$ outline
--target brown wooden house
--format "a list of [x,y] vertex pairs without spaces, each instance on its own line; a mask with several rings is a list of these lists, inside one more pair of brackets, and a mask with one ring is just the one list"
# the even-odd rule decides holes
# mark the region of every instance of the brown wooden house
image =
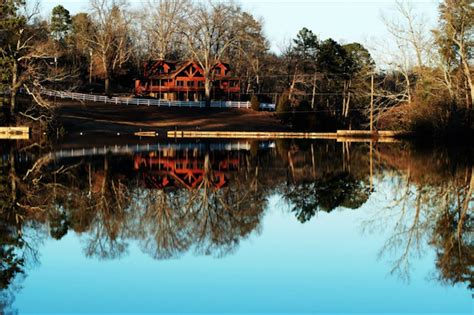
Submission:
[[[143,79],[135,80],[135,94],[138,96],[146,96],[155,97],[160,99],[174,101],[178,100],[183,101],[198,101],[205,100],[205,78],[202,69],[197,62],[189,61],[180,63],[175,61],[158,60],[146,64]],[[211,99],[218,100],[232,100],[238,98],[240,91],[240,80],[232,75],[229,64],[223,63],[218,63],[214,68],[214,79],[211,90]]]

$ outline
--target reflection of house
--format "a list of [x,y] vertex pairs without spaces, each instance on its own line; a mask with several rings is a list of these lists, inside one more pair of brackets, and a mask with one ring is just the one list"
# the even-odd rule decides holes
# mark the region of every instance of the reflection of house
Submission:
[[[162,189],[175,186],[190,189],[197,189],[206,179],[212,187],[219,189],[227,185],[228,179],[225,173],[238,169],[239,163],[238,158],[231,158],[229,157],[210,161],[208,167],[205,166],[205,158],[201,156],[192,157],[160,156],[151,153],[147,155],[134,155],[134,170],[144,170],[143,177],[146,187]],[[205,173],[208,168],[209,173]]]
[[[190,61],[180,63],[173,61],[159,60],[145,64],[144,79],[135,81],[135,91],[136,95],[144,95],[167,100],[199,101],[205,99],[205,80],[202,69],[196,62]],[[240,86],[239,79],[232,76],[229,65],[225,63],[218,63],[214,68],[214,79],[211,86],[211,98],[219,100],[229,100],[236,98],[240,90]]]

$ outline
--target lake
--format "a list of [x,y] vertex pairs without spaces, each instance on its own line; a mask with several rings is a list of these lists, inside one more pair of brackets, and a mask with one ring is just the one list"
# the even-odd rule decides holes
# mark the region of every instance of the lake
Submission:
[[473,147],[439,148],[401,142],[395,143],[278,140],[168,141],[122,140],[118,137],[104,141],[88,138],[72,143],[26,147],[6,142],[2,144],[0,237],[1,247],[0,309],[4,314],[45,313],[410,313],[471,313],[474,271],[474,151]]

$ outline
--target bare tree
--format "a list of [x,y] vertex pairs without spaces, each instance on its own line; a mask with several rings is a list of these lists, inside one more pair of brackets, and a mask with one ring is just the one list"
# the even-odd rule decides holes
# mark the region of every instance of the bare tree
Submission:
[[238,28],[241,32],[242,36],[238,39],[238,43],[228,51],[228,59],[233,60],[232,64],[237,74],[241,79],[246,81],[245,93],[248,94],[251,92],[261,93],[263,68],[265,63],[265,57],[269,49],[270,44],[263,34],[263,21],[255,18],[250,14],[244,11],[238,21]]
[[110,87],[110,80],[113,74],[121,70],[123,65],[130,59],[132,51],[130,36],[132,14],[127,11],[127,4],[126,0],[91,0],[90,5],[91,17],[92,25],[87,29],[83,29],[79,31],[78,36],[86,42],[96,58],[96,62],[101,66],[102,74],[105,86],[105,93],[109,93]]
[[[403,95],[397,94],[394,99],[404,102],[411,103],[413,99],[413,91],[415,84],[413,74],[416,74],[422,80],[424,72],[427,65],[428,56],[432,53],[432,42],[427,29],[427,21],[421,16],[417,15],[413,7],[410,2],[403,2],[398,0],[395,4],[395,9],[398,14],[398,18],[390,19],[383,17],[383,20],[396,45],[397,50],[387,54],[390,59],[385,61],[396,71],[402,75],[405,86]],[[386,92],[384,96],[388,97]]]
[[215,78],[214,68],[222,59],[231,46],[236,44],[239,37],[239,31],[237,27],[238,17],[241,13],[241,8],[232,3],[228,3],[208,2],[210,4],[198,3],[191,12],[187,23],[182,32],[186,40],[186,47],[191,58],[195,60],[203,70],[203,74],[205,78],[205,95],[208,105],[210,101],[212,84]]
[[148,12],[142,21],[142,28],[146,34],[149,49],[148,53],[150,57],[154,58],[163,59],[170,57],[182,46],[181,39],[179,35],[179,30],[187,23],[188,11],[192,6],[190,0],[149,0],[142,9],[144,12]]
[[425,18],[421,15],[417,15],[411,3],[410,2],[397,0],[395,3],[395,8],[400,18],[398,19],[390,20],[384,17],[384,22],[388,30],[396,41],[397,45],[402,45],[413,50],[416,63],[416,68],[417,72],[421,77],[423,74],[423,69],[425,68],[427,61],[427,57],[431,54],[432,42],[428,28],[428,24]]

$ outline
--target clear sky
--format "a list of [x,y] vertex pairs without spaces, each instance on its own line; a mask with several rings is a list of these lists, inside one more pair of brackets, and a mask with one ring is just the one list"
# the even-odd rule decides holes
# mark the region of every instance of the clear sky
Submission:
[[[390,18],[395,15],[394,4],[396,0],[300,0],[296,1],[286,0],[236,0],[236,2],[241,3],[244,9],[257,17],[263,18],[265,26],[265,32],[272,45],[272,49],[276,51],[296,35],[301,28],[306,27],[310,29],[323,40],[330,37],[338,41],[345,43],[357,41],[366,44],[369,48],[374,39],[384,40],[388,38],[382,19],[382,14]],[[42,0],[42,6],[45,16],[56,5],[61,4],[67,8],[72,14],[87,10],[88,1],[72,0]],[[417,13],[423,16],[434,25],[437,15],[438,0],[413,0],[412,2]],[[133,7],[138,7],[147,2],[146,0],[129,0]]]

